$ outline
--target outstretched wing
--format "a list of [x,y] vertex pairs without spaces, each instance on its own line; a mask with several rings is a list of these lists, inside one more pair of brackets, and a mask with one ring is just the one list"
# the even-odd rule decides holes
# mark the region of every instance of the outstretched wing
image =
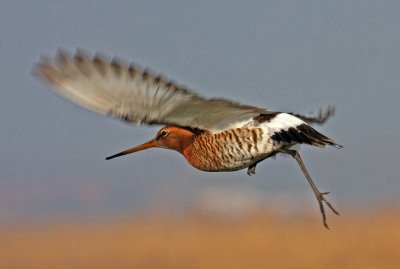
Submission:
[[110,61],[99,55],[91,57],[79,50],[72,56],[60,49],[54,58],[43,57],[34,67],[33,71],[52,86],[58,94],[75,103],[92,111],[124,120],[131,123],[142,124],[156,124],[173,125],[196,128],[212,131],[224,130],[238,123],[252,118],[262,113],[270,113],[266,109],[245,105],[222,99],[207,99],[177,84],[147,70],[143,70],[133,64],[128,65],[120,60],[114,59]]
[[329,105],[326,110],[320,109],[317,115],[304,115],[289,113],[290,114],[295,116],[310,124],[317,124],[321,125],[323,124],[330,118],[335,114],[335,107],[330,105]]

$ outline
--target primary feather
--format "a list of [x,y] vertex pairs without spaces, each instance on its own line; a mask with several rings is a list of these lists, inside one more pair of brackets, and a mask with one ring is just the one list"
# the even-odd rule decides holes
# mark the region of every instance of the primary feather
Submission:
[[104,57],[97,55],[91,57],[79,50],[72,56],[60,49],[54,58],[43,57],[34,67],[34,72],[48,82],[57,93],[75,103],[95,112],[111,116],[131,123],[142,124],[162,124],[203,129],[215,132],[231,128],[236,124],[250,119],[258,115],[272,113],[266,109],[241,104],[223,99],[207,99],[161,76],[140,68],[132,64],[128,66],[121,61],[114,59],[110,61]]

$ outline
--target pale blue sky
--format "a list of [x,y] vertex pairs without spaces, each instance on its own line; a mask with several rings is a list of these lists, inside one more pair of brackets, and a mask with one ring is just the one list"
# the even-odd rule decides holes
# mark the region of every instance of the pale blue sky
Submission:
[[[339,209],[348,204],[358,207],[368,207],[385,203],[400,196],[398,127],[400,91],[400,2],[391,0],[283,1],[4,1],[0,2],[0,138],[0,219],[14,221],[32,218],[105,215],[134,213],[164,204],[185,204],[200,190],[226,186],[251,187],[271,197],[292,194],[314,199],[305,179],[291,158],[268,160],[257,167],[257,174],[251,178],[243,171],[231,173],[206,173],[192,169],[178,153],[162,150],[151,150],[127,157],[105,162],[104,157],[147,140],[157,132],[157,127],[130,127],[112,119],[96,115],[67,102],[49,91],[46,86],[30,75],[31,66],[41,54],[54,54],[58,46],[73,50],[78,47],[120,56],[162,73],[208,96],[224,97],[277,110],[304,113],[332,104],[336,105],[337,115],[319,130],[345,146],[342,150],[303,147],[301,151],[305,162],[320,189],[331,192],[330,199]],[[312,206],[303,210],[319,214],[316,204]]]

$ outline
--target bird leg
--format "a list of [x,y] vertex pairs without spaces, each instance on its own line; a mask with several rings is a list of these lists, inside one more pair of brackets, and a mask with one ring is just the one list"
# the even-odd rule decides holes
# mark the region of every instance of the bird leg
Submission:
[[257,162],[253,164],[248,167],[247,173],[250,177],[251,176],[255,174],[255,170],[258,163],[259,162]]
[[328,225],[327,224],[324,206],[324,202],[335,214],[339,215],[339,214],[333,207],[325,198],[324,195],[326,195],[330,192],[327,192],[321,193],[317,188],[311,177],[308,172],[303,162],[299,153],[295,150],[285,149],[280,149],[279,152],[291,155],[296,160],[300,167],[303,173],[307,179],[317,199],[323,219],[323,223],[326,228],[329,229]]
[[277,152],[273,153],[259,160],[248,167],[247,174],[250,176],[254,175],[255,173],[256,175],[255,171],[257,164],[261,162],[270,157],[276,157],[276,153]]

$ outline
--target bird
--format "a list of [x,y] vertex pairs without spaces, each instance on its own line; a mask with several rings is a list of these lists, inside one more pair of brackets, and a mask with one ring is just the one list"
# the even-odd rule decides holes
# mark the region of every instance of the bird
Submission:
[[210,172],[226,172],[247,169],[247,175],[254,175],[258,164],[271,157],[281,154],[292,156],[297,162],[309,184],[317,200],[322,217],[323,225],[329,230],[324,206],[326,206],[339,216],[338,212],[325,197],[329,192],[320,192],[311,177],[298,151],[293,146],[304,144],[323,148],[327,146],[342,148],[338,143],[314,129],[311,124],[324,124],[335,112],[335,106],[330,106],[325,110],[320,109],[318,115],[303,115],[290,112],[276,111],[220,98],[206,98],[178,83],[148,69],[144,69],[134,63],[127,62],[118,57],[110,58],[100,53],[91,54],[85,50],[78,48],[74,54],[60,48],[53,57],[42,55],[32,68],[32,73],[46,83],[60,96],[91,111],[112,117],[133,125],[164,125],[153,138],[145,143],[110,156],[105,159],[109,160],[125,155],[152,148],[170,149],[181,153],[188,163],[199,170]]

